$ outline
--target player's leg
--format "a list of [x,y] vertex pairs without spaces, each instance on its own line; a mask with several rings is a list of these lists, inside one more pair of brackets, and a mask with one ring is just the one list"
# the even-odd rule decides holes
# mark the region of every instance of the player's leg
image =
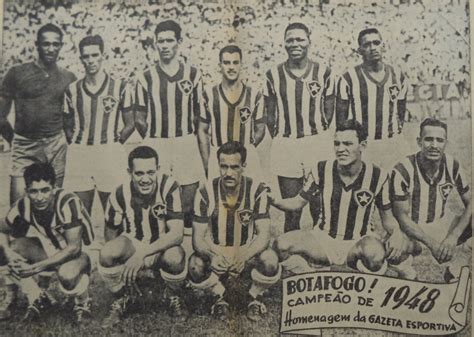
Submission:
[[408,243],[406,251],[402,253],[400,257],[396,259],[387,259],[388,268],[396,272],[399,278],[414,280],[417,278],[417,272],[413,266],[414,256],[421,255],[422,249],[420,243],[412,239],[408,239]]
[[274,243],[274,247],[283,268],[284,269],[296,274],[314,271],[315,269],[308,264],[308,263],[325,266],[331,264],[323,246],[320,243],[317,235],[315,235],[314,231],[306,230],[296,230],[280,235]]
[[[54,301],[47,292],[50,276],[45,276],[39,275],[22,278],[15,275],[10,272],[7,276],[11,284],[16,284],[22,291],[26,295],[29,305],[24,318],[25,321],[34,321],[40,318],[42,312],[53,304]],[[13,240],[10,244],[10,248],[25,259],[27,263],[32,264],[46,259],[48,254],[43,244],[38,238],[32,237],[21,237]]]
[[197,190],[199,186],[199,182],[194,183],[180,186],[180,191],[181,197],[184,222],[185,231],[189,231],[192,230],[192,220],[194,212],[194,201]]
[[56,186],[61,188],[63,185],[65,173],[67,151],[68,145],[64,134],[62,133],[59,135],[55,136],[48,139],[47,143],[44,147],[44,152],[48,161],[54,169],[56,174]]
[[24,179],[23,177],[11,176],[10,179],[10,204],[11,206],[19,199],[24,196],[25,190],[25,184]]
[[385,258],[386,254],[385,248],[381,240],[380,240],[374,236],[367,236],[363,237],[355,243],[347,255],[347,264],[348,266],[361,272],[373,274],[383,275],[387,268],[387,263]]
[[259,321],[267,311],[262,297],[263,292],[278,282],[281,276],[281,267],[279,263],[279,259],[277,253],[269,247],[255,258],[254,267],[251,272],[252,284],[250,288],[249,293],[252,299],[248,306],[247,317],[253,321]]
[[169,307],[170,314],[174,317],[186,317],[187,313],[182,296],[187,275],[186,264],[186,258],[184,249],[180,246],[175,246],[168,249],[159,255],[157,266],[159,268],[160,274],[166,285],[166,288],[163,295]]
[[225,321],[229,316],[229,304],[224,299],[225,288],[220,279],[218,274],[213,271],[211,267],[211,261],[209,257],[201,255],[196,252],[190,256],[188,263],[188,271],[189,283],[196,293],[200,293],[201,295],[210,294],[213,298],[213,302],[211,310],[211,314],[218,319]]
[[60,290],[66,295],[74,298],[75,303],[74,308],[75,319],[77,323],[82,323],[86,318],[90,317],[91,303],[88,290],[89,284],[89,278],[91,270],[91,264],[89,256],[83,252],[78,257],[63,264],[59,267],[57,272]]
[[106,286],[112,293],[114,298],[109,315],[103,322],[102,327],[111,327],[119,322],[126,311],[129,303],[129,298],[125,291],[124,286],[125,284],[122,280],[122,273],[124,268],[124,264],[135,252],[135,246],[131,240],[125,236],[121,235],[107,242],[106,242],[100,252],[98,270],[103,279]]
[[[303,187],[304,181],[303,177],[298,178],[278,176],[278,182],[280,190],[281,195],[283,199],[292,198],[298,195]],[[300,228],[300,222],[302,211],[300,210],[293,211],[285,211],[284,230],[285,233],[291,231],[296,230]]]

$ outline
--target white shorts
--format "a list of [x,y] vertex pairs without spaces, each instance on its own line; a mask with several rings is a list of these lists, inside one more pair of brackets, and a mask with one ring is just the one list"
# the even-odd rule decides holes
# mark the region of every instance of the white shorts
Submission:
[[105,192],[111,192],[119,185],[129,180],[127,172],[127,154],[122,144],[118,143],[104,144],[91,146],[74,144],[69,146],[67,154],[64,187],[68,190],[78,192],[92,190],[96,188],[100,191]]
[[192,134],[180,137],[172,138],[149,138],[144,140],[143,144],[151,147],[158,152],[160,169],[165,173],[171,173],[176,180],[181,185],[186,185],[195,183],[203,179],[204,175],[204,170],[202,160],[199,149],[196,136]]
[[[263,181],[263,176],[260,161],[257,151],[254,145],[250,145],[246,146],[247,153],[246,166],[243,174],[253,177],[259,181]],[[208,173],[209,180],[213,179],[220,176],[220,172],[219,167],[217,156],[218,147],[212,146],[211,145],[210,150]]]
[[306,136],[302,138],[290,138],[278,137],[273,139],[271,147],[271,169],[273,174],[278,176],[298,178],[303,176],[303,171],[311,168],[319,161],[334,158],[333,133],[329,131],[319,134],[310,136]]
[[402,135],[398,135],[391,138],[380,140],[369,140],[367,143],[367,147],[363,154],[365,162],[371,162],[386,170],[391,170],[396,163],[400,162],[405,157],[413,152],[405,137]]
[[[146,249],[149,244],[145,243],[126,233],[125,234],[121,234],[130,240],[136,251],[142,251]],[[161,255],[162,254],[158,253],[156,254],[150,255],[144,258],[144,266],[145,268],[149,268],[153,266]]]

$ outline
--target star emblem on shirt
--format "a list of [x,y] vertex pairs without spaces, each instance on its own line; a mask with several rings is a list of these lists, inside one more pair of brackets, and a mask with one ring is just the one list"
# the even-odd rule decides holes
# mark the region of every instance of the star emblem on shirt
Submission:
[[398,86],[397,85],[393,85],[389,87],[389,91],[390,97],[392,101],[396,100],[400,92],[400,90]]
[[152,210],[152,213],[155,218],[159,218],[165,215],[166,215],[166,205],[163,203],[158,203],[154,205],[151,210]]
[[252,215],[252,211],[248,209],[245,209],[238,212],[238,216],[240,223],[244,226],[248,226],[251,222],[253,218]]
[[181,90],[185,95],[189,95],[191,92],[193,87],[191,81],[187,80],[183,80],[179,82],[179,86]]
[[355,199],[359,206],[364,207],[365,207],[371,203],[373,199],[373,195],[372,192],[364,189],[365,190],[360,190],[356,192],[355,193]]
[[113,111],[116,107],[118,103],[118,102],[114,97],[110,96],[107,96],[102,99],[102,102],[104,110],[105,113],[109,113]]
[[439,188],[440,193],[444,201],[445,200],[448,198],[448,197],[450,193],[453,188],[454,187],[452,183],[448,182],[447,183],[440,185]]
[[247,107],[243,107],[239,109],[241,123],[244,124],[248,121],[251,115],[251,112],[249,108]]
[[321,89],[321,85],[316,81],[308,81],[307,84],[307,88],[313,98],[319,93]]

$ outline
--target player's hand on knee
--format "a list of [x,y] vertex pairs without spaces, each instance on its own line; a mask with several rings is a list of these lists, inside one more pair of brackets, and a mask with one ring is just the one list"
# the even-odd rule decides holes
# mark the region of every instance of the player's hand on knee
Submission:
[[143,268],[144,264],[144,260],[145,256],[137,252],[131,256],[127,261],[124,266],[124,269],[122,273],[121,280],[127,285],[133,285],[135,282],[139,271]]
[[41,272],[37,264],[30,264],[24,261],[20,261],[16,261],[8,264],[11,272],[15,277],[20,278],[26,278],[34,275],[40,272]]
[[230,267],[230,263],[227,260],[223,255],[214,255],[211,260],[211,268],[218,273],[222,273],[226,272],[229,268]]
[[450,261],[453,257],[455,248],[457,243],[457,238],[453,238],[452,236],[448,235],[440,244],[438,250],[438,256],[437,258],[440,263],[446,262]]
[[9,263],[25,262],[26,264],[27,260],[25,258],[11,249],[7,248],[9,249],[5,249],[5,254],[7,259]]
[[238,275],[241,273],[245,266],[246,261],[244,257],[238,256],[237,255],[230,267],[230,272],[233,274]]
[[399,230],[395,230],[389,238],[385,243],[385,247],[387,254],[386,259],[387,257],[388,262],[397,261],[401,258],[402,254],[403,254],[408,250],[409,244],[409,240],[407,236]]

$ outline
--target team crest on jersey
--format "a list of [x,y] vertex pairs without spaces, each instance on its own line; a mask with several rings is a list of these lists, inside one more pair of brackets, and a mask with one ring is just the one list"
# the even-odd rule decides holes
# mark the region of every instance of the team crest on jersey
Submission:
[[165,214],[166,216],[166,205],[163,203],[156,203],[152,208],[152,213],[155,218],[159,218],[164,216]]
[[389,87],[389,91],[390,97],[392,101],[396,100],[399,95],[400,91],[399,87],[397,85],[393,85]]
[[240,223],[244,226],[248,226],[251,222],[253,219],[253,213],[252,211],[248,209],[245,209],[238,212],[238,216]]
[[355,199],[355,200],[360,207],[365,207],[371,203],[374,197],[372,192],[368,190],[365,189],[361,189],[354,193]]
[[251,115],[251,111],[250,108],[246,107],[243,107],[239,109],[240,119],[242,124],[244,124],[249,120]]
[[313,98],[319,93],[321,89],[321,85],[316,81],[308,81],[307,84],[307,88],[309,92]]
[[187,80],[183,80],[179,82],[179,87],[181,90],[185,95],[189,95],[191,92],[193,87],[191,81]]
[[448,183],[443,184],[439,186],[439,190],[444,201],[445,200],[448,198],[448,197],[451,191],[454,187],[452,183],[446,182]]
[[107,96],[102,99],[102,102],[105,113],[109,113],[113,111],[117,106],[118,102],[114,97],[110,96]]

